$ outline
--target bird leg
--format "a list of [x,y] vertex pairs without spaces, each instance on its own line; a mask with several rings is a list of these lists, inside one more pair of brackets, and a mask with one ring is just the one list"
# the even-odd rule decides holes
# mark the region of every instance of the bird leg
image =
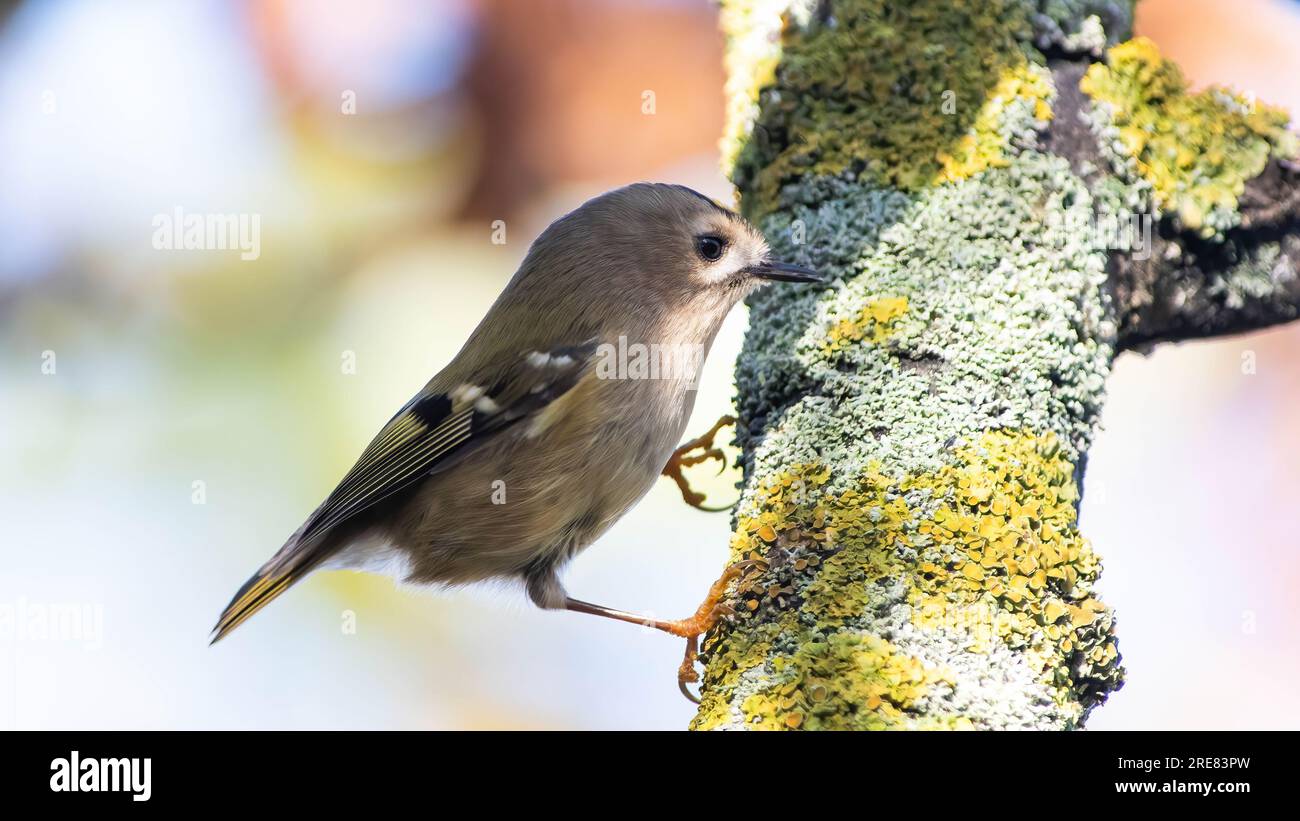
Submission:
[[677,484],[685,502],[689,505],[708,512],[719,512],[729,509],[731,505],[716,508],[703,505],[706,498],[705,494],[694,491],[683,473],[683,469],[716,458],[721,464],[720,472],[726,468],[727,462],[724,452],[713,443],[720,429],[737,423],[735,417],[728,415],[723,417],[706,433],[681,445],[672,455],[662,471],[662,475],[672,478]]
[[733,609],[722,601],[729,583],[738,578],[746,571],[758,563],[754,560],[745,560],[729,566],[711,586],[705,599],[691,616],[677,620],[663,620],[566,597],[565,608],[571,611],[595,615],[649,627],[687,639],[686,653],[678,671],[678,687],[688,699],[698,703],[699,699],[692,695],[686,685],[698,681],[698,675],[693,667],[698,651],[698,637],[711,630],[721,618],[733,615]]

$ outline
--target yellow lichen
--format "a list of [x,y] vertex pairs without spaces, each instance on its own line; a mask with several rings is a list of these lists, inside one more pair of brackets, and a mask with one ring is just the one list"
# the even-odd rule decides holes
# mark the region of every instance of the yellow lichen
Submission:
[[[778,680],[788,671],[798,674],[770,688],[750,695],[740,704],[745,726],[754,729],[875,729],[928,728],[941,724],[910,713],[932,683],[949,680],[943,671],[899,652],[895,646],[881,638],[849,632],[837,632],[824,635],[809,631],[799,636],[798,649],[792,656],[779,657],[772,663]],[[855,705],[856,709],[845,711],[845,705]]]
[[[760,484],[740,515],[732,543],[735,558],[767,558],[768,569],[737,589],[740,618],[757,619],[756,631],[744,626],[716,638],[709,647],[704,706],[695,727],[715,726],[728,720],[730,699],[743,672],[761,669],[766,672],[738,706],[749,726],[788,729],[787,716],[797,710],[799,727],[916,727],[924,714],[933,726],[955,726],[959,716],[910,710],[933,683],[953,684],[945,670],[857,628],[882,580],[904,581],[913,625],[923,631],[947,631],[969,637],[966,653],[985,653],[997,642],[1022,653],[1038,678],[1068,710],[1080,698],[1078,676],[1119,676],[1109,610],[1090,593],[1100,563],[1075,528],[1076,489],[1072,469],[1054,434],[1036,435],[1021,431],[991,431],[954,450],[951,461],[936,471],[894,477],[868,465],[846,490],[829,491],[830,469],[815,463],[798,464]],[[773,652],[777,640],[792,652]]]
[[856,316],[835,322],[828,331],[822,349],[823,354],[829,356],[854,344],[865,341],[874,344],[879,344],[889,338],[895,322],[907,313],[909,303],[907,297],[883,297],[870,301]]
[[907,489],[928,489],[945,500],[916,529],[927,545],[917,551],[921,560],[941,572],[921,573],[912,594],[917,626],[942,626],[956,622],[976,639],[975,647],[984,650],[994,640],[1031,651],[1046,682],[1057,686],[1069,681],[1071,653],[1082,648],[1088,664],[1106,668],[1118,657],[1113,641],[1083,647],[1077,632],[1110,618],[1109,610],[1091,595],[1090,583],[1100,573],[1100,562],[1075,527],[1077,495],[1071,463],[1061,455],[1056,437],[994,431],[983,435],[977,444],[958,449],[956,461],[933,475],[915,477],[905,482]]
[[1285,111],[1262,104],[1222,88],[1211,88],[1192,94],[1177,64],[1163,59],[1156,45],[1147,38],[1139,37],[1110,49],[1106,63],[1092,64],[1080,83],[1082,91],[1106,105],[1124,151],[1136,164],[1136,171],[1151,184],[1156,205],[1175,214],[1184,227],[1209,237],[1235,224],[1237,203],[1247,181],[1260,174],[1270,157],[1295,157],[1298,138],[1287,129],[1289,118]]
[[1009,107],[1014,101],[1025,100],[1032,104],[1032,116],[1038,126],[1045,127],[1052,118],[1051,100],[1053,95],[1049,72],[1043,67],[1026,61],[1005,70],[982,106],[971,128],[952,146],[938,150],[937,157],[941,167],[932,180],[934,184],[959,181],[991,167],[1005,167],[1009,164],[1008,147],[1004,124]]

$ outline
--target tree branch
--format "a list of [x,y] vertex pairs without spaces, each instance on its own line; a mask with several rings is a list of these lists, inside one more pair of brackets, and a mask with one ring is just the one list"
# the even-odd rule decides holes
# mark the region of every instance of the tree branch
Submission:
[[[745,484],[734,522],[733,559],[758,558],[764,568],[729,593],[738,618],[706,637],[699,728],[1071,728],[1122,684],[1113,613],[1093,593],[1101,563],[1077,528],[1078,492],[1114,355],[1123,346],[1256,327],[1295,316],[1296,205],[1285,117],[1217,90],[1193,95],[1147,41],[1127,42],[1133,3],[1116,0],[995,0],[988,2],[849,0],[729,0],[723,5],[729,120],[723,152],[750,215],[782,257],[815,266],[836,278],[825,290],[766,290],[750,300],[750,328],[736,372]],[[1145,213],[1159,218],[1150,260],[1117,245],[1096,226]]]
[[1123,349],[1142,348],[1156,343],[1210,337],[1264,328],[1300,317],[1300,183],[1300,174],[1288,163],[1272,159],[1262,174],[1247,183],[1241,202],[1241,227],[1229,230],[1221,241],[1207,240],[1164,222],[1152,240],[1149,256],[1139,259],[1130,254],[1114,254],[1110,261],[1110,283],[1119,313],[1120,345]]

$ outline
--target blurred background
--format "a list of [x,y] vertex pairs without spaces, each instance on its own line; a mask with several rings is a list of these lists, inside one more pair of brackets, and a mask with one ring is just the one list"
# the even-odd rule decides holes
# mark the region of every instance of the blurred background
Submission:
[[[721,48],[714,6],[703,0],[444,0],[95,3],[91,0],[0,3],[0,728],[684,728],[694,711],[674,687],[680,642],[624,624],[534,609],[517,589],[486,587],[435,595],[396,588],[388,579],[341,573],[315,575],[213,649],[205,637],[230,595],[321,500],[388,416],[453,355],[546,223],[595,193],[634,180],[677,181],[731,202],[715,153],[723,116]],[[1295,500],[1300,496],[1300,327],[1121,358],[1088,474],[1082,526],[1106,562],[1102,593],[1117,612],[1130,683],[1092,717],[1091,728],[1299,728],[1300,554]],[[728,517],[691,511],[667,480],[567,571],[566,586],[582,598],[667,617],[687,615],[723,565]],[[1300,4],[1286,0],[1144,0],[1137,24],[1199,84],[1222,81],[1300,113]],[[158,216],[182,213],[257,215],[256,259],[233,250],[158,250]],[[713,350],[690,431],[701,432],[730,407],[732,365],[746,322],[738,309]],[[714,500],[731,501],[735,476],[703,473]]]

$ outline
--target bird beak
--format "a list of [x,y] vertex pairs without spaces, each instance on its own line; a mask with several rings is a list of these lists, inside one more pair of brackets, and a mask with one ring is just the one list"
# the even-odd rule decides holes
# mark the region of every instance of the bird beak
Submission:
[[806,283],[819,283],[824,281],[823,277],[815,270],[787,263],[775,262],[765,262],[750,266],[749,271],[752,275],[763,279],[776,281]]

